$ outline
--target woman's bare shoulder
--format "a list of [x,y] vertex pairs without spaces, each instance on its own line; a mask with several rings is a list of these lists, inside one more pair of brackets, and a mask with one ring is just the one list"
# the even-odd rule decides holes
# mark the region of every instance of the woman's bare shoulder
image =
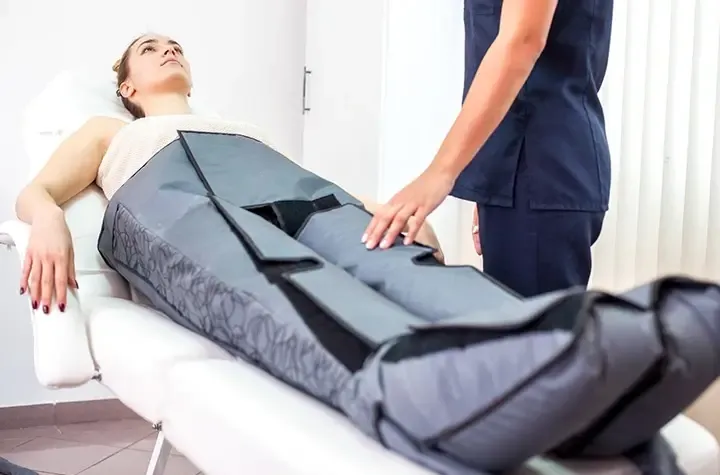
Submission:
[[103,116],[94,116],[88,120],[78,132],[91,136],[94,138],[99,140],[107,147],[119,131],[129,123],[118,118]]

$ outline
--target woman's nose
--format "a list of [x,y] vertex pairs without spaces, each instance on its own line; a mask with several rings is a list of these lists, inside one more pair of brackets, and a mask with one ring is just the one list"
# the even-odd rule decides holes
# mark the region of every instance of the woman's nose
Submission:
[[163,56],[165,56],[169,54],[175,55],[175,51],[174,48],[170,47],[167,47],[163,53]]

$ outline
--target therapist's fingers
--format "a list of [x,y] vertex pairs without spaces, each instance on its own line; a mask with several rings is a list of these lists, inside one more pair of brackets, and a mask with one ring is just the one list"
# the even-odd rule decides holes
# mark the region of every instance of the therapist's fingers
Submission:
[[472,233],[473,241],[476,252],[478,255],[482,255],[482,247],[480,239],[479,230],[478,226],[477,225],[473,227]]
[[479,221],[478,208],[476,204],[473,213],[472,227],[471,234],[472,232],[473,243],[477,254],[482,256],[482,248],[480,240],[479,229]]
[[406,235],[404,240],[404,244],[407,245],[411,244],[415,241],[418,234],[422,228],[424,224],[427,217],[427,213],[422,207],[417,209],[407,224],[407,230]]
[[386,249],[392,246],[397,238],[405,229],[412,215],[412,208],[404,207],[399,209],[388,226],[384,237],[380,245],[381,249]]
[[376,212],[367,229],[363,238],[368,249],[374,249],[380,242],[395,216],[400,209],[399,205],[392,204],[388,203],[379,208]]

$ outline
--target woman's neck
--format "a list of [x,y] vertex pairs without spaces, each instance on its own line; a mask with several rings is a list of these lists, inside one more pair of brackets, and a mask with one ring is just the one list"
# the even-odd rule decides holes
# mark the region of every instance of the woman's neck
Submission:
[[173,115],[190,114],[191,110],[186,96],[182,94],[170,93],[165,94],[156,94],[143,100],[141,106],[146,116]]

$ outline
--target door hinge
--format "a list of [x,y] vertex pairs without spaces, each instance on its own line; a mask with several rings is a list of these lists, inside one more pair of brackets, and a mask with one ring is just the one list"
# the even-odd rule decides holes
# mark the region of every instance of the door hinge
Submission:
[[303,103],[302,101],[303,108],[302,113],[305,114],[311,110],[308,106],[307,98],[308,80],[308,76],[312,74],[312,71],[305,66],[304,68],[303,81]]

